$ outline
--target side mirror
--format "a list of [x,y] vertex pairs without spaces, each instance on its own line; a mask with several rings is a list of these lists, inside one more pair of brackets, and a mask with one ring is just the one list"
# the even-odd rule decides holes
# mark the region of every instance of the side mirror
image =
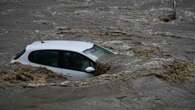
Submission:
[[88,67],[84,70],[86,71],[84,72],[91,73],[95,71],[94,67]]

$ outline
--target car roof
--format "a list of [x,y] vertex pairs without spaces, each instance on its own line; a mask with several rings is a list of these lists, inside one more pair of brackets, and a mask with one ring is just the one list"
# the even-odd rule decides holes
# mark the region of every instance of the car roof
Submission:
[[92,48],[94,44],[90,42],[78,41],[62,40],[48,40],[44,41],[36,41],[29,45],[28,45],[26,49],[29,50],[51,50],[49,49],[54,50],[65,50],[78,52],[82,52],[87,49]]

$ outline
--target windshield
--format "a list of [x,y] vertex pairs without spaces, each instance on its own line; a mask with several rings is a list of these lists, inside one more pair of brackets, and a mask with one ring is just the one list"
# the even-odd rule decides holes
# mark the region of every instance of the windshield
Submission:
[[90,55],[94,56],[98,58],[112,54],[113,54],[113,53],[99,46],[95,45],[93,47],[84,51],[84,53]]

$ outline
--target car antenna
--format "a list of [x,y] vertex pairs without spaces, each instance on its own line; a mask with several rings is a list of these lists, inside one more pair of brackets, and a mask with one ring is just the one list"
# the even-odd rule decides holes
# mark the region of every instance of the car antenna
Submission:
[[[41,43],[45,43],[41,37],[37,37],[40,39]],[[35,30],[36,34],[37,33],[41,32],[39,30]]]
[[43,40],[43,39],[40,38],[41,43],[45,43]]

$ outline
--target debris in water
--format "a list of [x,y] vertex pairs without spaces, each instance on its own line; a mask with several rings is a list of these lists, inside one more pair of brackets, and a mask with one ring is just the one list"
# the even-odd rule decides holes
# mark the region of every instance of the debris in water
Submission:
[[57,74],[51,71],[44,68],[40,68],[36,67],[28,66],[20,64],[14,64],[12,65],[11,65],[3,67],[0,68],[0,84],[15,85],[25,85],[29,83],[36,84],[45,84],[53,82],[60,82],[66,80],[67,78],[61,75],[57,75]]

